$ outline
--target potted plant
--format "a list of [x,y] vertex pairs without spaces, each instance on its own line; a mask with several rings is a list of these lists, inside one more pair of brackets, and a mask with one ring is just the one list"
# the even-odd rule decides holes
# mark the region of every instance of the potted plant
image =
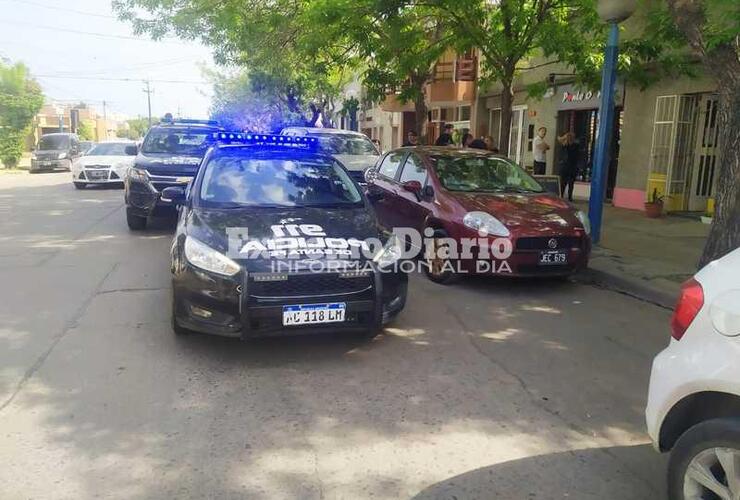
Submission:
[[658,194],[657,188],[654,189],[650,197],[649,201],[645,202],[645,210],[647,218],[657,218],[661,216],[663,211],[663,203],[664,197]]

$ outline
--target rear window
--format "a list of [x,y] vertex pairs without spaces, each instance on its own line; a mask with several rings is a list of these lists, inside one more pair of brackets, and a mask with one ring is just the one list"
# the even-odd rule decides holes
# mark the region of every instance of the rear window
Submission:
[[42,136],[39,141],[38,150],[61,150],[68,149],[70,145],[70,136],[64,135],[52,135],[48,136]]
[[104,143],[95,145],[87,154],[87,156],[125,156],[126,154],[125,149],[128,144],[124,143]]
[[367,137],[348,134],[340,134],[324,135],[314,134],[319,140],[319,150],[323,153],[333,155],[337,154],[344,155],[352,155],[363,156],[372,155],[376,156],[379,154],[373,143]]
[[200,192],[200,198],[206,206],[227,208],[245,206],[272,207],[294,207],[298,206],[311,207],[325,207],[357,205],[362,202],[362,198],[355,185],[338,162],[316,159],[272,158],[243,158],[226,156],[210,161],[206,166]]

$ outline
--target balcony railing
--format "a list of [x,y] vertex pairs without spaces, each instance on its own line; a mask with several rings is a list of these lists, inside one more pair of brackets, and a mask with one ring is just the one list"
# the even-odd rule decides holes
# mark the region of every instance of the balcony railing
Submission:
[[477,70],[477,61],[475,57],[459,57],[456,61],[444,62],[437,62],[434,67],[433,76],[433,81],[475,81]]

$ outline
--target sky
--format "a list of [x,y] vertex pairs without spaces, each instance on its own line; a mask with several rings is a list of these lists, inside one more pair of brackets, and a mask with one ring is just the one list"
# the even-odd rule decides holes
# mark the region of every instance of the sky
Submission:
[[27,65],[49,99],[72,102],[85,101],[102,113],[104,100],[108,112],[125,114],[130,117],[147,116],[147,96],[143,80],[151,80],[152,115],[161,116],[167,112],[190,118],[207,118],[211,87],[203,78],[201,65],[214,66],[210,50],[197,43],[172,40],[155,42],[144,36],[136,37],[128,24],[116,19],[108,0],[0,0],[0,56]]

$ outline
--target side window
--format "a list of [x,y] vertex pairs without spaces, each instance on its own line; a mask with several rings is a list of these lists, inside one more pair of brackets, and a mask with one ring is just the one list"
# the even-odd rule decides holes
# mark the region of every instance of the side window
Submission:
[[415,154],[410,154],[407,159],[402,170],[400,181],[401,183],[413,180],[419,181],[423,187],[425,185],[427,177],[427,172],[421,160]]
[[389,153],[383,160],[378,171],[378,174],[389,179],[395,179],[396,173],[399,167],[402,158],[404,153],[402,152],[396,152],[392,153]]

